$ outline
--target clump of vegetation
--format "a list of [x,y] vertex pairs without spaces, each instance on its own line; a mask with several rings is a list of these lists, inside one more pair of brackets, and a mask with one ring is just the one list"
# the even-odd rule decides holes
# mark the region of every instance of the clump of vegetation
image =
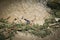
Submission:
[[16,29],[15,25],[13,25],[9,23],[8,22],[6,19],[1,18],[0,21],[0,40],[4,40],[8,39],[12,40],[11,39],[14,35],[16,33]]
[[17,24],[17,27],[19,27],[19,30],[17,31],[23,32],[27,32],[39,37],[43,38],[53,33],[54,30],[58,29],[57,25],[55,24],[58,24],[58,27],[59,25],[59,23],[56,23],[58,22],[53,18],[48,18],[50,19],[46,19],[44,24],[42,25],[35,24],[31,26],[28,24],[29,25],[23,24],[25,25]]

